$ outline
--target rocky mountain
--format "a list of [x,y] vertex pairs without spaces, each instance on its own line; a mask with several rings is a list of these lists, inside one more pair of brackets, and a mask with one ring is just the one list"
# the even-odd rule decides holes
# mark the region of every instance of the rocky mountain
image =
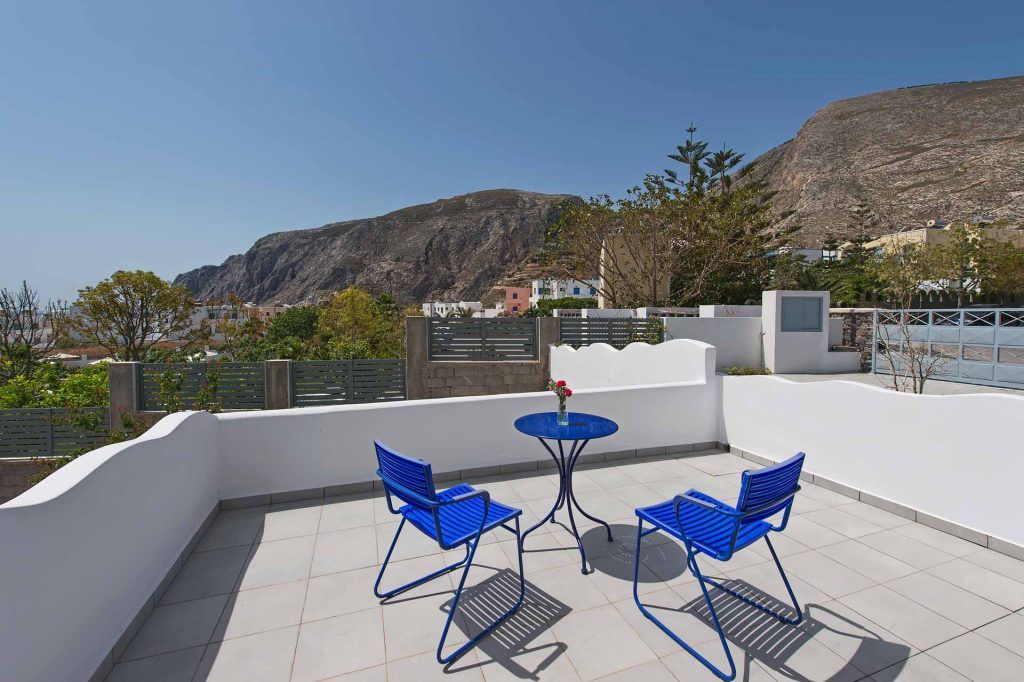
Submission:
[[757,158],[757,170],[778,193],[774,202],[780,211],[795,211],[783,224],[802,226],[794,241],[804,246],[819,247],[828,234],[841,238],[854,236],[862,230],[851,224],[852,212],[859,208],[871,216],[874,235],[922,225],[929,219],[960,220],[982,216],[1024,222],[1024,77],[911,87],[832,102],[811,117],[794,138]]
[[401,209],[380,217],[327,224],[319,228],[277,233],[261,238],[246,253],[229,257],[221,266],[207,265],[178,276],[174,282],[187,286],[200,300],[222,298],[231,292],[251,302],[300,302],[326,290],[337,290],[353,283],[375,293],[389,293],[402,302],[429,300],[478,300],[486,290],[518,264],[535,256],[544,239],[545,229],[557,216],[558,205],[568,197],[497,188]]

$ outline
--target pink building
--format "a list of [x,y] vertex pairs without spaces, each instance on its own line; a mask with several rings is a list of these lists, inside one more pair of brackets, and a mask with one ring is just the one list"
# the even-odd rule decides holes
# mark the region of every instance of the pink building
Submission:
[[531,287],[505,287],[504,310],[509,314],[515,316],[520,315],[530,307],[530,303]]

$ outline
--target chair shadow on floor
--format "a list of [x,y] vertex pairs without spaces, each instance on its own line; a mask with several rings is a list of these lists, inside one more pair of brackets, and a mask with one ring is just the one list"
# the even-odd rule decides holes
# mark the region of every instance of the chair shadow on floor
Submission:
[[[499,664],[518,678],[536,680],[566,651],[566,644],[556,641],[535,641],[571,611],[569,607],[533,585],[527,579],[525,600],[519,609],[488,636],[482,639],[476,647],[481,662],[477,663],[467,656],[445,667],[446,672],[457,672],[465,669],[493,664]],[[453,622],[468,639],[477,634],[516,601],[519,593],[519,577],[516,571],[506,568],[497,571],[494,575],[464,590]],[[451,599],[441,607],[445,614],[451,606]]]
[[[709,586],[709,593],[737,663],[737,680],[749,680],[751,659],[791,680],[802,682],[816,682],[860,679],[891,666],[890,671],[898,670],[911,654],[911,649],[902,643],[889,641],[858,622],[825,606],[810,603],[804,606],[802,623],[788,625],[718,589]],[[812,640],[828,637],[834,645],[844,637],[852,640],[838,647],[845,652],[835,656],[843,661],[835,670],[824,672],[815,670],[813,679],[794,667],[800,650]],[[791,606],[778,600],[743,580],[716,578],[725,586],[766,607],[791,617],[795,615]],[[655,614],[689,613],[713,628],[710,612],[702,595],[676,608],[645,603]],[[715,636],[695,646],[714,662],[726,662],[719,641]]]

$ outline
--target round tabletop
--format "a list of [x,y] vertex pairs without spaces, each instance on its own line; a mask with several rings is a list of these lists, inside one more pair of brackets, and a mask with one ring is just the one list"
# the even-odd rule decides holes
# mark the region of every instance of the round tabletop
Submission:
[[514,425],[517,430],[527,435],[555,440],[587,440],[604,437],[614,434],[618,429],[618,425],[610,419],[591,414],[568,411],[568,425],[558,425],[556,412],[545,412],[526,415],[519,418],[515,421]]

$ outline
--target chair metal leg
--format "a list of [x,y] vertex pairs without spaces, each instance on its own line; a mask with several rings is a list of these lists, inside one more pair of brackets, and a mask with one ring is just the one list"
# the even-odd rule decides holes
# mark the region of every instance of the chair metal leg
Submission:
[[519,609],[525,599],[525,578],[523,570],[523,553],[519,519],[517,515],[516,520],[517,550],[519,562],[520,584],[520,593],[515,604],[491,624],[449,655],[443,657],[442,652],[448,632],[457,609],[480,537],[478,535],[468,553],[468,559],[446,619],[445,625],[436,652],[437,661],[442,664],[449,664],[460,657],[481,639],[492,631]]
[[456,570],[469,560],[469,544],[466,545],[467,549],[466,557],[455,563],[392,590],[384,592],[380,591],[380,585],[386,569],[405,524],[405,518],[403,518],[399,525],[377,577],[374,586],[374,594],[381,599],[388,599],[429,581],[444,574]]
[[796,616],[791,618],[778,611],[769,608],[732,589],[710,578],[703,578],[706,582],[757,609],[786,624],[793,625],[800,623],[803,619],[803,615],[797,599],[776,552],[767,535],[763,536],[767,543],[780,575],[790,597]]
[[710,662],[695,649],[678,636],[655,616],[641,603],[638,593],[638,580],[641,544],[643,536],[657,531],[653,528],[645,532],[643,528],[643,518],[638,522],[636,551],[634,561],[633,592],[635,602],[642,613],[674,641],[693,656],[721,679],[727,681],[735,679],[736,673],[736,667],[724,633],[698,567],[693,559],[692,549],[687,547],[688,554],[687,563],[697,578],[709,609],[729,664],[730,672],[723,671]]

